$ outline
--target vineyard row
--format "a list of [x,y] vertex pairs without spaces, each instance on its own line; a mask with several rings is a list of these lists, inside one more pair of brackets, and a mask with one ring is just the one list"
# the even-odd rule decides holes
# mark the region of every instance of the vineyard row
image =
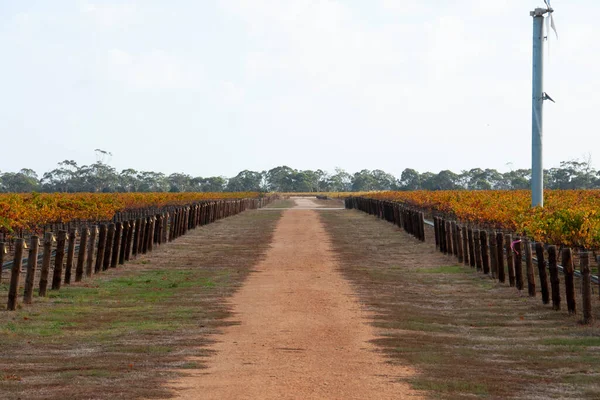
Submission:
[[[60,290],[62,284],[70,284],[72,280],[79,282],[85,277],[89,278],[110,268],[114,268],[142,254],[152,252],[154,248],[184,235],[190,230],[242,212],[246,210],[260,208],[269,202],[270,198],[255,199],[206,201],[170,208],[170,210],[154,214],[152,208],[114,215],[115,221],[78,229],[72,227],[70,231],[60,229],[56,235],[52,232],[46,232],[43,237],[42,250],[40,253],[40,238],[35,235],[30,237],[27,259],[23,256],[27,248],[25,238],[14,238],[14,255],[12,261],[5,263],[4,257],[7,252],[7,244],[0,241],[0,266],[10,269],[7,310],[15,310],[18,306],[19,291],[23,288],[23,303],[32,304],[35,281],[37,277],[38,294],[41,298],[47,296],[48,284],[52,290]],[[23,263],[26,263],[24,287],[20,288]],[[37,273],[39,259],[41,262],[41,270]],[[133,214],[144,215],[129,219]]]
[[[559,271],[564,273],[564,291],[569,314],[576,314],[577,305],[575,276],[581,276],[580,286],[582,310],[582,323],[587,324],[592,323],[592,283],[599,278],[592,276],[590,265],[590,252],[584,251],[573,252],[571,248],[565,247],[558,249],[555,245],[546,246],[540,242],[531,241],[527,238],[500,231],[477,228],[433,215],[433,227],[436,249],[445,254],[455,256],[459,263],[469,266],[501,283],[506,283],[507,275],[510,286],[523,291],[526,278],[529,297],[537,297],[535,272],[537,271],[543,305],[552,302],[553,310],[561,310],[561,297]],[[346,208],[360,210],[397,225],[420,240],[424,242],[425,220],[423,211],[416,210],[401,203],[360,197],[350,197],[345,200]],[[561,257],[561,265],[557,264],[559,253]],[[580,273],[575,268],[578,260]]]

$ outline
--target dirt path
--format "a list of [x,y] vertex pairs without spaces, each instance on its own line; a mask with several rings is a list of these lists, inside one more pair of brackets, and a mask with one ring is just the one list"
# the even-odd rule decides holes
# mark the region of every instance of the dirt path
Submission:
[[294,209],[308,209],[321,208],[322,206],[316,202],[316,201],[311,198],[299,197],[291,197],[290,199],[294,201],[295,204]]
[[271,248],[241,289],[231,298],[237,324],[226,328],[212,349],[217,352],[208,363],[208,369],[195,371],[188,377],[173,384],[180,399],[397,399],[418,397],[406,384],[397,382],[397,378],[413,375],[412,369],[389,365],[369,341],[375,339],[373,328],[367,324],[367,314],[360,309],[350,286],[337,270],[329,238],[318,217],[317,210],[285,211],[277,226]]

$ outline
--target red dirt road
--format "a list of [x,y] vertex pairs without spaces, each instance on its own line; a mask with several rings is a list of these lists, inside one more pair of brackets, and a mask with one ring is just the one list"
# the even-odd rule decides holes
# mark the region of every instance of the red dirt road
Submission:
[[237,324],[226,328],[212,349],[217,353],[208,360],[208,369],[191,371],[191,375],[172,384],[179,399],[399,399],[420,397],[407,384],[398,382],[398,378],[413,375],[412,369],[386,364],[384,359],[368,341],[375,339],[374,329],[368,323],[368,314],[361,310],[348,283],[337,270],[329,239],[318,217],[318,211],[306,210],[284,211],[277,226],[271,248],[241,289],[231,299]]

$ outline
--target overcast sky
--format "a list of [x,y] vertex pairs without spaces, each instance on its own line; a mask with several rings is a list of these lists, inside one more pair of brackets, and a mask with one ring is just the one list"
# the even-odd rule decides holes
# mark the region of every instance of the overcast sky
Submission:
[[[436,172],[445,168],[456,172],[476,167],[502,170],[529,168],[531,156],[531,10],[544,4],[542,0],[120,0],[0,0],[0,171],[14,171],[26,166],[43,173],[67,158],[85,165],[96,161],[95,148],[114,153],[103,160],[116,168],[188,173],[194,176],[233,175],[243,169],[262,170],[285,164],[297,169],[381,169],[399,176],[404,168]],[[545,105],[545,167],[558,166],[558,162],[592,154],[595,167],[600,165],[600,129],[596,120],[600,109],[600,2],[553,0],[559,40],[551,40],[544,88],[556,101]]]

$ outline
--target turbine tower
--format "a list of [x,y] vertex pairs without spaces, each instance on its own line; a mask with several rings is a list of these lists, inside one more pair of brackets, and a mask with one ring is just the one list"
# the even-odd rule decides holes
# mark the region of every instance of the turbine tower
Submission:
[[[531,181],[532,203],[532,207],[538,206],[543,207],[544,200],[543,191],[543,102],[546,100],[555,101],[543,91],[543,64],[544,60],[543,51],[543,43],[544,39],[549,40],[549,29],[552,27],[558,39],[553,17],[553,10],[550,4],[550,0],[543,0],[547,8],[537,8],[529,14],[533,17],[533,68],[532,91],[532,177]],[[546,28],[544,31],[544,19],[546,22]]]

